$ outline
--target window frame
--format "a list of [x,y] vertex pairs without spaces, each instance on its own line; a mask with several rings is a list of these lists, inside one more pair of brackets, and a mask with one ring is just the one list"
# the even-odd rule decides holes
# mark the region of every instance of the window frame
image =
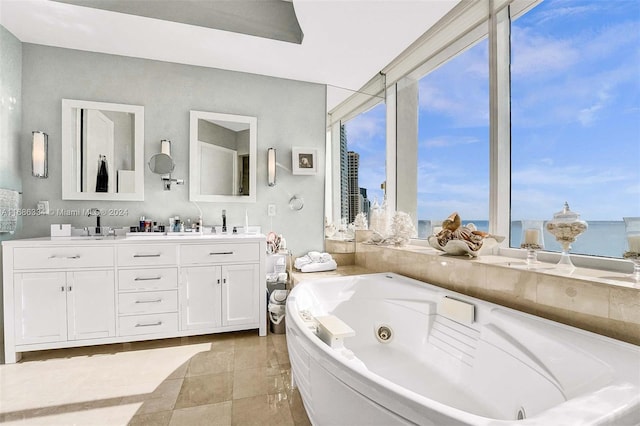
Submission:
[[[329,113],[328,126],[335,144],[335,125],[370,108],[370,102],[377,102],[366,97],[383,95],[386,100],[387,121],[386,162],[388,208],[395,210],[397,201],[397,142],[398,124],[397,97],[398,85],[405,78],[418,79],[485,37],[489,38],[489,127],[490,131],[489,154],[489,229],[492,233],[506,236],[505,241],[492,250],[492,254],[512,258],[526,258],[526,250],[509,247],[511,227],[511,152],[510,111],[510,38],[511,22],[539,4],[543,0],[488,0],[479,2],[463,2],[457,6],[444,18],[364,86],[362,90]],[[630,263],[622,259],[588,255],[571,254],[573,263],[579,267],[628,273]],[[557,262],[562,254],[542,250],[537,257],[544,262]],[[412,245],[429,247],[426,239],[411,239]]]

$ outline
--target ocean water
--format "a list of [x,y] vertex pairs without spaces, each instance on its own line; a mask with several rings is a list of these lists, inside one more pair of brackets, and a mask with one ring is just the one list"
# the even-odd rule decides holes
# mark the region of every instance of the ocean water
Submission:
[[[624,221],[593,221],[588,223],[588,228],[584,233],[577,237],[576,242],[572,244],[571,253],[609,257],[620,258],[627,249]],[[521,221],[512,221],[511,226],[510,246],[518,248],[521,242],[522,234]],[[545,229],[543,234],[545,250],[548,251],[561,252],[562,248],[552,235]],[[418,227],[418,234],[419,238],[425,238],[431,234],[431,224],[434,223],[434,226],[440,226],[440,222],[425,220],[419,220]],[[479,220],[477,221],[463,221],[463,224],[473,223],[478,230],[488,231],[488,221]]]

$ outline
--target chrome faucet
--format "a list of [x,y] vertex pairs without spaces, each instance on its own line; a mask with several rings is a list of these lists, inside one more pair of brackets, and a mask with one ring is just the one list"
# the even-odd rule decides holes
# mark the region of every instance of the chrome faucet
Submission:
[[96,226],[95,231],[96,235],[100,235],[101,233],[101,223],[100,210],[97,208],[93,208],[88,211],[87,217],[91,217],[92,216],[96,216]]
[[222,212],[222,233],[226,233],[227,232],[226,217],[226,210],[223,209]]

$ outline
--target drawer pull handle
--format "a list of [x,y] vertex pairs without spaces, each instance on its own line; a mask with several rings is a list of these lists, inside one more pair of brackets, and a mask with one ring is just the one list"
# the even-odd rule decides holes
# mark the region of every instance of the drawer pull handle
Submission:
[[133,257],[136,258],[144,258],[155,257],[159,257],[162,255],[158,253],[159,254],[134,254]]
[[156,276],[158,277],[137,277],[133,280],[136,281],[140,281],[155,280],[159,280],[163,277],[159,276]]
[[209,255],[232,255],[235,253],[232,251],[228,252],[210,252]]
[[81,257],[80,255],[66,256],[51,255],[50,257],[49,255],[49,259],[78,259]]
[[147,300],[136,300],[135,302],[136,304],[147,303],[157,303],[162,302],[163,299],[161,298],[157,298],[159,299]]
[[137,327],[144,327],[157,326],[162,325],[162,321],[156,321],[158,322],[150,323],[138,323],[134,326]]

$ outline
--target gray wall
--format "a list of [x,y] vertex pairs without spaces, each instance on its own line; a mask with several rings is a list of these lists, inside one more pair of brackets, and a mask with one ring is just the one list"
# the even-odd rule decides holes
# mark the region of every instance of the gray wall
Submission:
[[[20,144],[25,141],[21,139],[22,109],[22,88],[21,84],[22,68],[22,43],[1,25],[0,28],[0,159],[0,188],[21,191],[22,185],[20,154]],[[0,233],[0,241],[12,239],[16,236],[9,233]],[[0,330],[0,347],[4,348],[3,326]],[[0,324],[4,323],[3,305],[0,303]],[[4,362],[4,351],[0,352],[0,362]],[[0,295],[2,295],[2,277],[0,273]],[[18,217],[18,234],[21,226],[21,221]],[[2,269],[1,251],[0,247],[0,272]]]
[[[1,25],[0,28],[0,156],[0,188],[22,191],[22,178],[20,156],[20,144],[28,144],[31,133],[26,136],[22,134],[22,87],[21,83],[22,71],[22,43]],[[0,241],[13,238],[12,234],[0,233]],[[30,163],[22,166],[30,172]]]
[[[44,180],[31,177],[29,165],[30,146],[23,144],[21,162],[24,207],[35,208],[37,200],[49,200],[51,209],[122,208],[129,210],[126,217],[103,217],[103,226],[134,226],[141,215],[167,223],[169,216],[197,217],[197,209],[188,200],[188,186],[174,186],[171,191],[163,191],[160,177],[145,169],[145,202],[61,201],[61,102],[62,98],[141,105],[145,107],[145,163],[151,155],[160,151],[160,139],[172,140],[172,154],[177,164],[173,177],[188,180],[189,136],[189,111],[194,110],[256,116],[258,121],[257,203],[200,203],[206,224],[221,224],[221,211],[226,208],[229,225],[243,225],[246,210],[251,225],[261,225],[264,232],[274,231],[285,236],[289,247],[297,254],[323,249],[323,221],[324,169],[321,163],[316,176],[292,176],[291,171],[291,146],[312,147],[318,150],[320,158],[324,158],[325,146],[326,87],[321,85],[222,70],[35,45],[24,43],[23,48],[23,110],[21,138],[28,138],[32,130],[41,129],[49,134],[49,178]],[[24,226],[18,237],[48,236],[50,223],[69,223],[79,227],[93,225],[96,219],[81,217],[42,216],[24,218]],[[269,147],[277,148],[278,162],[285,168],[278,168],[278,185],[269,188],[266,181],[266,152]],[[294,194],[303,197],[306,205],[299,212],[288,209],[288,201]],[[276,204],[277,215],[272,218],[267,217],[267,204]]]

